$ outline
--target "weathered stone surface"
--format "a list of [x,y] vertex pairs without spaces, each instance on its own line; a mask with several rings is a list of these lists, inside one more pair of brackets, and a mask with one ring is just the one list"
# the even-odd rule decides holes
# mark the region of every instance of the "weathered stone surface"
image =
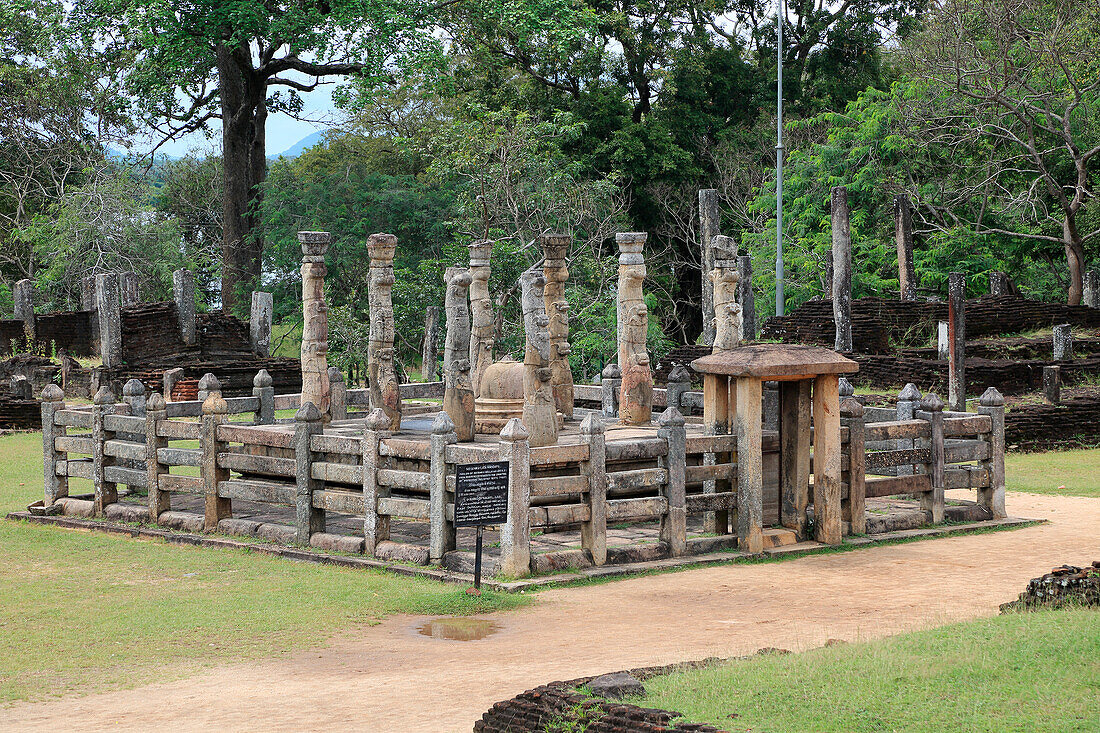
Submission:
[[989,279],[990,295],[997,296],[1005,296],[1012,295],[1014,290],[1011,280],[1006,273],[998,271],[993,271],[989,273]]
[[193,276],[190,270],[180,269],[173,272],[173,299],[176,305],[177,315],[181,338],[185,345],[194,345],[197,340],[197,329],[194,284]]
[[273,297],[271,293],[255,291],[252,294],[250,321],[250,341],[253,352],[258,356],[265,358],[270,357],[270,349],[273,313]]
[[940,320],[937,324],[937,358],[941,361],[949,361],[950,357],[950,331],[948,322]]
[[715,257],[713,249],[713,238],[719,233],[720,223],[720,214],[718,200],[718,191],[714,189],[703,189],[698,192],[700,224],[700,241],[702,276],[703,332],[703,344],[713,347],[716,335],[713,285],[708,276],[714,269]]
[[844,353],[851,353],[853,349],[851,312],[851,246],[850,213],[846,186],[837,186],[832,189],[831,198],[832,244],[832,299],[836,329],[835,350]]
[[531,562],[534,574],[542,574],[567,570],[593,567],[593,560],[584,549],[571,549],[533,555]]
[[190,512],[170,511],[165,511],[160,514],[158,518],[158,523],[162,526],[173,529],[190,532],[201,532],[204,527],[204,516],[200,514]]
[[28,345],[34,344],[36,337],[36,330],[34,306],[34,280],[24,279],[16,282],[12,289],[15,320],[23,322],[24,337]]
[[966,329],[965,308],[966,277],[964,273],[954,272],[949,274],[948,283],[948,331],[949,353],[949,404],[952,410],[965,411],[966,407],[965,399],[966,394],[965,359]]
[[647,425],[652,419],[653,385],[650,360],[647,349],[648,310],[643,297],[643,283],[646,277],[643,249],[647,237],[646,233],[617,233],[616,240],[620,253],[617,301],[618,346],[618,364],[622,374],[618,412],[620,422],[625,425]]
[[429,547],[389,541],[378,542],[374,553],[379,559],[391,561],[421,565],[426,565],[429,561]]
[[105,507],[104,512],[104,518],[114,521],[132,523],[148,523],[149,519],[149,509],[147,506],[116,502]]
[[227,518],[219,521],[218,526],[218,531],[222,533],[243,536],[257,536],[258,531],[263,523],[259,521],[236,518]]
[[185,371],[181,368],[172,368],[164,371],[162,380],[163,382],[163,393],[164,397],[167,401],[171,401],[173,391],[176,385],[185,378]]
[[311,534],[310,541],[311,546],[329,552],[362,553],[365,540],[361,537],[321,532]]
[[[331,388],[328,377],[328,330],[327,309],[323,289],[327,268],[324,260],[331,238],[327,232],[297,232],[303,255],[301,268],[304,318],[301,348],[302,402],[312,402],[324,415],[329,413]],[[372,334],[374,318],[372,306],[371,310]],[[372,374],[372,388],[375,381]]]
[[424,329],[424,336],[421,348],[421,364],[422,378],[426,381],[430,381],[436,378],[438,371],[439,306],[427,306],[425,310]]
[[750,255],[741,255],[737,257],[738,265],[737,301],[741,308],[742,324],[742,340],[755,340],[757,336],[757,326],[755,306],[755,298],[752,286],[752,261]]
[[632,675],[626,672],[618,672],[597,677],[586,685],[595,696],[610,699],[622,699],[628,697],[640,697],[646,694],[645,689],[641,682]]
[[540,273],[528,269],[521,277],[522,299],[526,339],[523,377],[524,391],[523,423],[530,435],[530,444],[534,447],[556,444],[558,436],[558,421],[550,365],[551,351],[544,297],[545,277]]
[[1093,269],[1086,271],[1084,279],[1084,291],[1083,304],[1092,308],[1100,308],[1100,271]]
[[96,278],[96,297],[98,317],[100,329],[100,350],[103,366],[109,368],[121,367],[122,349],[119,279],[117,274],[98,274]]
[[666,406],[673,407],[683,413],[687,412],[683,403],[683,395],[691,389],[691,376],[689,371],[685,368],[683,364],[677,363],[669,373],[666,388]]
[[368,351],[368,370],[370,382],[370,404],[372,408],[382,408],[388,419],[388,429],[394,431],[400,429],[402,407],[394,348],[395,327],[392,300],[392,288],[395,282],[393,263],[398,239],[393,234],[372,234],[368,241],[368,253],[370,258],[369,302],[370,324]]
[[124,272],[120,274],[120,297],[122,307],[128,307],[140,304],[140,286],[138,276],[135,272]]
[[1058,366],[1044,366],[1042,375],[1044,396],[1047,402],[1056,405],[1060,403],[1061,373],[1061,368]]
[[296,528],[290,526],[271,523],[263,523],[255,531],[255,536],[274,542],[284,544],[294,544],[296,537]]
[[569,273],[566,262],[571,236],[560,234],[547,234],[540,237],[544,258],[544,276],[545,282],[544,303],[548,321],[548,330],[550,342],[550,358],[551,382],[557,410],[568,420],[573,416],[573,379],[568,356],[572,352],[569,340],[569,305],[564,292]]
[[900,300],[912,301],[917,299],[917,287],[918,283],[913,260],[913,207],[908,195],[902,194],[894,197],[894,208],[896,244],[898,263]]
[[601,402],[602,412],[605,417],[616,417],[618,413],[618,402],[621,385],[621,372],[617,363],[610,363],[601,372]]
[[468,270],[460,267],[449,267],[445,274],[446,335],[444,357],[444,391],[443,407],[452,422],[459,441],[473,441],[475,426],[475,396],[472,379],[472,365],[469,358],[471,333],[470,318],[467,296],[472,279]]
[[733,376],[743,375],[769,378],[808,374],[828,374],[853,373],[858,371],[858,364],[830,350],[821,347],[785,344],[755,344],[741,347],[735,350],[702,357],[691,362],[695,372],[721,374]]
[[714,254],[714,267],[709,274],[714,300],[713,306],[715,333],[712,349],[716,352],[736,348],[742,339],[742,313],[737,298],[737,288],[739,281],[739,274],[737,264],[737,246],[732,238],[718,234],[714,239],[712,246]]
[[491,272],[490,260],[493,243],[489,241],[478,241],[469,245],[469,270],[471,277],[469,295],[472,317],[470,350],[469,355],[472,372],[471,377],[476,397],[481,395],[481,383],[486,370],[493,362],[494,330],[495,328],[492,303],[489,296],[488,283]]
[[10,381],[10,394],[13,399],[20,400],[29,400],[33,399],[33,390],[31,382],[24,375],[14,375]]
[[1068,361],[1074,359],[1073,350],[1073,341],[1072,328],[1070,324],[1060,324],[1053,327],[1053,359],[1056,361]]

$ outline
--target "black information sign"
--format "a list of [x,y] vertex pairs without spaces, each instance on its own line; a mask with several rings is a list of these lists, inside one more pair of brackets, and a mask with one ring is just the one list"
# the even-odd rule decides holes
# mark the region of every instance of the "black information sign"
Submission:
[[465,527],[503,524],[507,521],[509,478],[509,463],[505,461],[471,464],[458,464],[456,475],[456,491],[454,509],[454,527]]

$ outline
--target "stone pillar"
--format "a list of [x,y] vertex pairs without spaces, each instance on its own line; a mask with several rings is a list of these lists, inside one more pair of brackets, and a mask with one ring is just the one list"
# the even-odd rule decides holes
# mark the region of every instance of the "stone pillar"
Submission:
[[421,364],[422,380],[427,381],[435,381],[438,370],[439,306],[427,306],[425,310],[424,333],[421,351]]
[[271,293],[253,291],[251,302],[250,327],[250,342],[253,353],[262,358],[270,358],[270,351],[273,317],[273,297]]
[[544,307],[544,292],[545,280],[541,273],[529,269],[521,275],[522,301],[526,339],[523,378],[524,392],[523,423],[530,436],[530,445],[534,447],[556,444],[558,435],[557,412],[552,385],[550,338],[547,329],[548,321]]
[[460,267],[448,267],[445,273],[445,284],[446,332],[444,358],[444,390],[443,408],[452,423],[452,427],[459,441],[470,441],[474,440],[475,418],[475,398],[472,379],[472,365],[469,358],[471,334],[470,313],[467,298],[472,279],[468,269]]
[[1083,304],[1089,307],[1096,308],[1100,308],[1100,271],[1091,269],[1085,272],[1084,283],[1084,293]]
[[991,430],[987,437],[990,445],[989,458],[980,462],[987,471],[989,478],[989,486],[978,490],[978,503],[989,510],[995,519],[1007,517],[1005,502],[1005,415],[1004,399],[996,388],[990,386],[980,397],[978,413],[991,416]]
[[163,394],[166,401],[172,401],[172,394],[176,384],[185,379],[185,371],[181,368],[172,368],[164,371],[163,376]]
[[332,420],[347,420],[347,386],[342,372],[336,367],[329,367],[328,372],[328,376],[330,388],[330,402],[329,415]]
[[573,380],[569,358],[571,351],[569,340],[569,305],[564,292],[569,273],[566,263],[571,237],[563,234],[548,234],[539,238],[544,257],[544,278],[546,282],[544,294],[551,353],[550,365],[552,386],[557,409],[567,420],[572,418],[574,405]]
[[737,263],[737,245],[731,237],[716,235],[712,244],[714,266],[709,275],[713,291],[714,335],[712,352],[734,349],[738,346],[742,338],[743,321],[740,306],[737,301],[737,293],[739,278]]
[[81,310],[86,311],[93,311],[96,309],[95,294],[95,276],[86,276],[81,279],[81,289],[80,293],[81,297]]
[[1073,360],[1073,339],[1071,325],[1067,323],[1053,326],[1053,359],[1056,361],[1068,361]]
[[388,430],[399,431],[402,411],[394,348],[395,326],[392,301],[392,288],[395,282],[393,263],[397,241],[395,235],[379,233],[371,235],[368,241],[368,252],[370,259],[369,302],[369,313],[370,323],[368,349],[368,372],[370,383],[370,407],[384,410],[389,421]]
[[140,304],[140,287],[137,274],[133,272],[124,272],[120,274],[120,295],[122,307],[128,307]]
[[389,496],[389,489],[379,484],[377,478],[380,457],[379,448],[381,441],[391,435],[388,430],[389,418],[381,408],[375,408],[368,415],[364,424],[364,433],[362,441],[362,491],[364,499],[364,552],[368,555],[374,555],[379,542],[390,540],[390,515],[379,515],[378,510],[378,499]]
[[114,397],[106,386],[101,386],[93,398],[92,414],[93,418],[91,434],[92,444],[92,478],[94,495],[93,502],[93,516],[103,517],[107,506],[118,501],[116,483],[107,479],[105,468],[115,464],[114,458],[106,453],[105,448],[106,442],[114,438],[114,432],[107,429],[104,422],[105,415],[114,414]]
[[945,452],[943,402],[934,393],[930,393],[922,400],[921,409],[931,424],[929,445],[931,457],[927,468],[931,484],[931,491],[921,494],[921,509],[930,513],[932,523],[942,523],[944,519],[945,501],[944,491],[945,487]]
[[752,268],[751,255],[742,255],[737,258],[738,268],[737,301],[741,308],[742,326],[742,339],[747,340],[755,340],[757,336],[757,331],[755,309],[755,299],[752,287]]
[[56,470],[59,462],[66,460],[67,454],[56,449],[56,438],[66,436],[66,427],[56,423],[55,417],[57,412],[65,409],[64,394],[56,384],[50,383],[43,389],[41,407],[42,419],[44,490],[44,506],[49,509],[57,499],[68,496],[68,476],[58,476]]
[[900,299],[904,301],[913,301],[917,299],[917,281],[913,259],[913,207],[907,195],[903,194],[894,197],[894,210],[899,277],[899,285]]
[[619,405],[619,421],[625,425],[648,425],[652,418],[653,383],[647,346],[648,312],[644,299],[642,286],[646,277],[643,250],[647,234],[635,233],[617,233],[616,240],[620,252],[617,300],[618,362],[622,375]]
[[708,346],[713,346],[716,334],[713,285],[708,277],[715,267],[715,255],[713,249],[713,239],[720,231],[720,214],[718,202],[718,193],[716,189],[703,189],[698,192],[700,219],[700,240],[702,275],[702,287],[701,298],[703,314],[703,343]]
[[1047,402],[1054,405],[1060,404],[1061,370],[1061,366],[1044,366],[1042,369],[1042,377],[1044,396]]
[[621,372],[617,363],[610,363],[602,369],[601,380],[602,413],[605,417],[612,418],[618,416],[618,400],[621,387]]
[[509,462],[509,490],[507,520],[500,528],[500,556],[499,575],[515,578],[529,575],[531,558],[529,509],[530,503],[530,453],[529,434],[523,423],[517,418],[511,418],[500,433],[500,459]]
[[160,394],[154,392],[148,399],[146,405],[145,452],[147,479],[147,493],[150,523],[157,524],[160,514],[170,509],[170,492],[160,490],[161,477],[169,473],[169,467],[162,463],[159,456],[159,450],[169,448],[169,440],[159,434],[158,426],[167,419],[166,402]]
[[825,269],[823,299],[831,301],[833,296],[833,279],[834,275],[833,256],[833,251],[831,247],[825,253],[825,261],[824,265]]
[[429,503],[430,540],[429,549],[429,561],[434,564],[441,563],[445,554],[456,548],[456,530],[453,522],[447,519],[448,492],[447,485],[448,471],[445,454],[446,446],[457,442],[459,438],[455,431],[455,425],[446,412],[439,412],[433,422],[430,443],[431,451],[430,464]]
[[[301,404],[312,403],[324,416],[328,415],[330,407],[331,388],[328,377],[327,353],[328,349],[328,334],[327,307],[323,290],[327,269],[324,258],[331,241],[331,234],[319,231],[301,231],[296,234],[303,254],[301,269],[303,301],[303,327],[300,357],[302,377]],[[371,310],[372,334],[374,318],[372,306]],[[374,384],[372,373],[372,389]]]
[[258,409],[255,414],[255,423],[260,424],[275,424],[275,418],[273,380],[266,369],[261,369],[254,379],[253,396],[259,399]]
[[990,294],[994,296],[1004,296],[1011,295],[1012,290],[1011,283],[1006,273],[998,271],[992,271],[988,273],[989,281]]
[[324,484],[312,476],[312,467],[313,463],[311,441],[313,436],[323,433],[322,414],[312,402],[304,401],[295,415],[294,446],[296,473],[296,543],[309,547],[311,535],[325,531],[325,510],[313,506],[313,494],[323,489]]
[[34,306],[34,281],[27,279],[17,281],[12,289],[14,308],[14,319],[23,322],[24,336],[28,347],[33,347],[36,339],[36,332]]
[[470,350],[469,355],[472,372],[471,377],[475,396],[480,396],[481,382],[485,371],[493,362],[494,330],[493,308],[489,293],[488,284],[491,272],[490,260],[493,243],[489,241],[477,241],[468,246],[470,255],[469,268],[471,279],[469,295],[472,318]]
[[197,331],[195,301],[194,280],[191,271],[186,269],[180,269],[173,272],[173,297],[176,307],[181,338],[185,345],[194,345],[197,341]]
[[25,375],[14,375],[10,381],[10,396],[15,400],[27,401],[33,399],[33,388],[30,382]]
[[677,363],[669,372],[666,390],[666,407],[674,407],[684,415],[687,411],[683,405],[683,395],[691,389],[691,377],[690,373],[683,364]]
[[96,294],[100,339],[100,353],[103,366],[109,369],[119,368],[122,362],[122,347],[119,280],[118,274],[98,274],[96,278]]
[[660,458],[660,466],[668,472],[664,492],[667,503],[667,513],[660,518],[660,539],[668,545],[671,557],[678,557],[686,554],[686,431],[684,418],[677,408],[670,406],[659,417],[658,437],[666,441],[667,449],[665,456]]
[[832,297],[834,318],[836,327],[835,350],[842,353],[852,353],[853,343],[851,317],[851,246],[850,215],[846,186],[833,187],[831,195],[832,244],[833,260]]
[[[896,417],[897,421],[914,420],[922,395],[914,383],[907,383],[899,393],[896,404]],[[898,450],[910,450],[916,447],[915,441],[911,438],[894,440],[894,448]],[[915,472],[912,464],[897,466],[897,475],[911,475]]]
[[949,405],[952,410],[966,411],[965,348],[966,339],[965,322],[966,277],[964,273],[954,272],[949,274],[948,285],[949,374]]
[[599,566],[606,563],[607,553],[606,521],[607,503],[606,448],[605,427],[598,413],[591,412],[582,420],[580,428],[581,442],[588,445],[588,460],[581,462],[580,473],[588,478],[588,499],[590,507],[589,521],[582,522],[581,532],[582,547],[591,554],[593,564]]
[[950,331],[948,321],[939,321],[937,325],[937,358],[941,361],[948,361],[950,357]]

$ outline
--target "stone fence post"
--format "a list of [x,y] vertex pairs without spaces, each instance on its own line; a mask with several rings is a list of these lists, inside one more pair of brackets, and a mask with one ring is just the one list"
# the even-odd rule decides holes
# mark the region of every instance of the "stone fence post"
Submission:
[[621,386],[621,372],[617,363],[611,363],[604,367],[601,375],[602,403],[602,412],[605,417],[617,417],[619,393]]
[[167,419],[166,402],[160,394],[154,392],[145,404],[145,455],[147,471],[149,517],[150,524],[157,524],[160,514],[170,509],[170,492],[160,490],[160,477],[169,473],[169,468],[160,462],[158,450],[169,446],[169,439],[160,437],[158,433],[159,424]]
[[232,513],[231,499],[218,497],[219,485],[229,479],[229,470],[218,466],[218,454],[225,451],[225,444],[218,439],[218,427],[227,421],[228,406],[219,390],[210,392],[202,404],[200,443],[202,454],[202,468],[204,503],[204,530],[215,532],[221,519],[230,518]]
[[666,455],[661,458],[659,464],[667,473],[667,481],[664,492],[667,502],[667,512],[661,517],[660,528],[660,540],[668,544],[670,556],[675,557],[683,556],[686,552],[686,433],[684,416],[675,408],[670,406],[659,417],[658,437],[666,441],[667,447]]
[[221,396],[221,387],[220,382],[214,374],[209,372],[199,379],[197,397],[198,401],[205,402],[209,396],[216,393]]
[[305,546],[309,546],[312,534],[325,531],[325,511],[313,506],[313,494],[323,489],[323,483],[312,476],[313,457],[311,443],[312,437],[323,432],[322,416],[317,407],[311,402],[305,402],[298,410],[295,415],[294,447],[296,468],[296,543]]
[[347,420],[347,386],[343,375],[337,367],[329,367],[328,372],[328,377],[330,385],[330,414],[331,420]]
[[675,408],[683,414],[687,412],[683,405],[683,395],[691,389],[691,375],[683,364],[678,363],[669,371],[666,392],[666,406]]
[[66,435],[66,426],[56,424],[56,412],[65,409],[64,394],[60,387],[52,383],[43,388],[41,405],[43,440],[44,502],[44,507],[49,508],[57,499],[68,496],[68,476],[57,476],[58,465],[66,460],[66,454],[56,450],[55,439]]
[[[147,401],[145,387],[139,379],[130,379],[123,385],[123,403],[127,405],[130,416],[141,418],[145,418]],[[136,443],[146,443],[146,434],[143,429],[141,432],[121,431],[116,432],[116,439]],[[146,468],[142,461],[124,458],[116,460],[116,464],[120,464],[129,469],[140,470]],[[137,487],[127,487],[132,491]]]
[[431,454],[430,460],[429,507],[430,534],[429,559],[432,564],[441,563],[445,554],[456,548],[456,529],[452,520],[447,518],[447,506],[454,501],[449,501],[447,482],[449,472],[446,460],[446,446],[458,442],[458,437],[454,423],[446,412],[440,411],[433,422],[430,440]]
[[500,529],[501,558],[499,572],[503,577],[523,577],[529,575],[531,562],[529,509],[530,501],[530,456],[529,433],[519,418],[511,418],[501,432],[500,459],[509,462],[509,492],[507,521]]
[[[917,408],[922,397],[921,393],[914,383],[907,383],[899,393],[896,405],[896,420],[901,421],[914,419]],[[914,439],[897,439],[894,444],[894,448],[898,450],[912,450],[915,446]],[[915,472],[912,465],[897,466],[897,475],[911,475]]]
[[1061,370],[1061,366],[1042,366],[1042,381],[1044,396],[1048,403],[1055,405],[1060,404]]
[[849,458],[849,468],[842,476],[842,481],[848,485],[847,496],[842,499],[842,521],[849,523],[849,533],[855,535],[866,534],[865,465],[865,422],[863,405],[853,397],[847,397],[840,402],[841,426],[848,428],[847,454]]
[[92,412],[93,419],[91,435],[92,441],[92,476],[94,493],[93,514],[97,517],[103,517],[106,506],[117,502],[117,484],[106,479],[106,467],[114,464],[114,459],[105,453],[105,443],[114,438],[114,433],[106,429],[104,423],[105,416],[114,413],[114,396],[106,386],[101,386],[94,397]]
[[939,397],[933,393],[929,393],[922,401],[920,406],[922,411],[918,416],[929,421],[931,426],[929,443],[930,459],[925,469],[930,476],[931,491],[921,494],[921,509],[931,513],[931,519],[934,524],[942,523],[944,519],[945,458],[944,420],[943,411],[945,405]]
[[583,420],[580,427],[581,441],[588,445],[588,460],[581,463],[581,473],[588,478],[588,499],[590,507],[590,516],[588,521],[582,523],[581,533],[582,547],[590,553],[594,564],[598,566],[606,563],[607,553],[606,520],[607,508],[606,441],[604,423],[598,413],[590,412]]
[[978,489],[978,503],[990,511],[994,518],[1003,518],[1007,516],[1005,504],[1005,410],[1003,397],[996,388],[989,386],[981,396],[978,411],[981,414],[989,415],[991,419],[991,430],[987,437],[990,448],[990,457],[982,462],[982,466],[987,470],[989,478],[989,488]]
[[253,381],[253,396],[258,398],[259,404],[254,419],[257,424],[275,424],[274,391],[272,378],[266,369],[260,369]]
[[379,446],[382,439],[389,436],[389,418],[381,408],[374,408],[366,418],[362,443],[362,488],[364,500],[364,553],[374,556],[378,543],[390,539],[390,517],[378,514],[378,500],[384,495],[388,495],[388,489],[378,486],[377,475],[380,460]]

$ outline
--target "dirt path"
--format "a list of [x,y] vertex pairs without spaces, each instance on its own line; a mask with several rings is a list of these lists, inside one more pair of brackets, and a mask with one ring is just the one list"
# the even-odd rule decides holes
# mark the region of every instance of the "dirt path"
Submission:
[[847,640],[882,636],[959,619],[996,614],[997,605],[1016,596],[1028,579],[1064,562],[1080,564],[1100,558],[1100,500],[1012,494],[1008,507],[1015,516],[1050,519],[1050,524],[1015,531],[934,540],[770,564],[723,566],[543,593],[535,607],[497,617],[503,630],[478,642],[441,641],[418,635],[414,629],[424,618],[396,617],[325,647],[278,660],[217,668],[191,678],[137,689],[0,709],[0,728],[34,730],[263,730],[465,731],[494,702],[544,682],[631,667],[707,657],[746,654],[766,645],[797,650],[822,645],[829,637]]

